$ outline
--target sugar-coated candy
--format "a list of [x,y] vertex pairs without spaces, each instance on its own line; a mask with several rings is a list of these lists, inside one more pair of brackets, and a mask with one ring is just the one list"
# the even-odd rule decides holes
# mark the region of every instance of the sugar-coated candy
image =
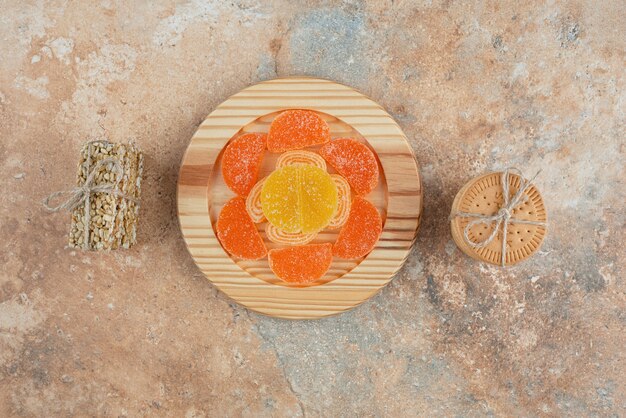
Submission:
[[337,206],[337,187],[328,173],[314,166],[308,165],[296,165],[281,168],[273,172],[265,181],[262,188],[261,201],[263,212],[268,221],[283,232],[308,234],[316,232],[326,227],[335,213]]
[[282,248],[269,250],[269,266],[276,276],[285,282],[297,284],[305,284],[313,282],[323,277],[329,269],[332,262],[332,244],[327,243],[323,244],[312,244]]
[[257,181],[258,174],[262,164],[266,145],[267,135],[260,133],[246,133],[236,138],[229,143],[225,150],[221,160],[222,168],[222,175],[226,184],[232,191],[241,196],[246,197]]
[[326,227],[332,218],[336,211],[338,201],[337,196],[337,188],[335,183],[327,172],[316,167],[308,165],[298,166],[300,173],[300,200],[301,232],[306,233],[316,232]]
[[262,187],[261,198],[261,202],[264,215],[268,221],[278,228],[289,233],[296,233],[301,232],[301,220],[299,202],[300,187],[299,180],[299,166],[287,166],[272,173],[267,177]]
[[332,141],[320,148],[319,153],[334,169],[346,179],[358,195],[365,195],[372,191],[377,185],[379,175],[378,164],[374,153],[364,144],[354,139],[348,138],[340,138]]
[[245,200],[241,197],[235,197],[228,201],[221,210],[215,227],[218,239],[226,251],[230,254],[238,258],[254,260],[261,259],[267,255],[267,250],[262,238],[246,210]]
[[333,247],[333,255],[340,258],[347,259],[355,259],[363,257],[373,250],[382,232],[382,221],[379,213],[373,204],[361,197],[357,196],[353,201],[348,219],[340,231],[337,239]]
[[270,125],[267,144],[269,152],[281,152],[300,149],[311,146],[323,144],[329,142],[331,138],[328,124],[318,115],[314,111],[294,109],[285,111],[279,114]]

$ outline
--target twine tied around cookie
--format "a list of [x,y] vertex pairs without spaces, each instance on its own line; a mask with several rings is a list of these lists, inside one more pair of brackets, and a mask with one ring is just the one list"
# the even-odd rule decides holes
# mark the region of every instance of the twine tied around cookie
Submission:
[[[83,249],[89,249],[90,222],[91,220],[91,195],[94,193],[108,193],[122,198],[124,203],[127,201],[138,203],[138,200],[121,192],[118,188],[120,182],[124,174],[124,170],[120,162],[116,158],[110,157],[101,160],[96,163],[91,170],[87,169],[88,174],[86,180],[82,185],[69,190],[58,191],[51,194],[43,201],[44,207],[51,212],[57,212],[61,210],[66,210],[71,211],[79,206],[84,204],[84,236]],[[110,164],[110,172],[115,176],[115,182],[106,184],[94,185],[96,176],[101,169]],[[52,201],[63,195],[68,195],[67,199],[55,206],[50,205]],[[103,141],[97,140],[89,142],[87,164],[91,161],[91,143]],[[113,219],[115,219],[117,212],[117,205],[114,210]],[[113,229],[113,222],[110,228]],[[111,230],[108,235],[111,236]]]
[[[470,218],[474,218],[465,227],[463,236],[466,244],[473,248],[483,248],[490,244],[497,236],[502,225],[502,230],[501,265],[504,267],[506,263],[507,233],[509,223],[524,224],[542,226],[547,226],[546,222],[535,221],[512,218],[513,210],[527,200],[526,191],[532,184],[536,177],[540,174],[541,170],[536,173],[530,180],[527,180],[519,169],[510,167],[505,170],[501,173],[501,182],[504,201],[502,205],[496,213],[492,215],[484,215],[479,213],[461,212],[457,212],[451,215],[450,220],[457,217]],[[469,236],[471,228],[478,224],[484,224],[489,225],[494,224],[491,234],[483,240],[476,242],[471,240]],[[511,172],[520,176],[520,186],[516,193],[511,197],[509,178]]]

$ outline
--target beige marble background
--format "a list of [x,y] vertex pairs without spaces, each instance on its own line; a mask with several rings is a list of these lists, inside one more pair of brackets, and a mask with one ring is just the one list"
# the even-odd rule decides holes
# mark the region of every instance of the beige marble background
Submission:
[[[379,416],[626,416],[624,203],[626,6],[623,1],[522,2],[394,1],[197,1],[181,2],[105,1],[96,2],[0,0],[0,416]],[[175,183],[183,152],[197,125],[218,103],[244,87],[263,79],[298,74],[329,78],[353,86],[375,99],[393,114],[407,134],[421,166],[425,193],[424,221],[413,253],[395,280],[371,301],[339,317],[310,322],[285,322],[251,313],[228,300],[201,276],[184,247],[175,216]],[[81,142],[102,135],[116,141],[134,137],[146,152],[146,165],[139,243],[135,249],[104,254],[84,253],[66,248],[68,215],[45,213],[40,202],[46,194],[72,185]],[[455,193],[471,176],[510,165],[543,172],[537,182],[547,202],[552,227],[541,252],[523,265],[505,270],[480,264],[462,255],[452,242],[446,218]]]

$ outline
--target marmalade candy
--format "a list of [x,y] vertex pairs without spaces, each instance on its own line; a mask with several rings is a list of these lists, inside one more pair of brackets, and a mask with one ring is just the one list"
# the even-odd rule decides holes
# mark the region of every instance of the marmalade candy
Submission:
[[300,173],[300,200],[301,232],[306,234],[319,231],[327,226],[336,212],[338,203],[338,193],[335,183],[329,174],[325,171],[313,166],[307,165],[298,166]]
[[[235,138],[225,149],[222,159],[222,175],[227,186],[238,195],[222,208],[215,226],[216,234],[226,252],[241,259],[257,260],[268,256],[269,266],[276,276],[285,282],[297,285],[308,285],[322,278],[329,270],[334,257],[345,259],[361,259],[373,250],[382,232],[382,216],[373,204],[363,198],[377,186],[379,174],[378,162],[375,155],[365,144],[350,138],[331,139],[329,125],[314,111],[296,109],[282,112],[271,123],[268,134],[248,133]],[[279,154],[274,171],[266,178],[258,180],[266,149]],[[334,243],[310,244],[325,227],[330,230],[341,228]],[[265,236],[269,241],[286,247],[268,250],[255,224],[266,221]],[[319,154],[302,148],[320,145]],[[330,165],[339,174],[328,174],[326,164]]]
[[379,173],[377,160],[373,152],[364,144],[356,140],[348,138],[336,139],[321,147],[319,151],[320,155],[340,174],[346,179],[358,195],[365,195],[372,191],[377,185]]
[[269,250],[269,265],[271,269],[277,277],[286,282],[296,284],[308,284],[323,277],[331,266],[332,260],[332,244],[328,243],[322,244],[312,244],[282,248]]
[[263,258],[267,255],[267,250],[262,238],[253,222],[247,213],[245,200],[241,197],[234,197],[226,203],[220,212],[215,228],[217,237],[224,248],[228,253],[236,257],[249,260],[255,260]]
[[323,144],[329,142],[331,138],[328,124],[319,116],[313,111],[296,109],[284,111],[277,116],[270,125],[267,143],[268,150],[275,153],[300,149],[311,146]]
[[372,203],[362,198],[357,196],[353,201],[348,219],[340,231],[337,239],[333,247],[333,255],[340,258],[347,259],[355,259],[363,257],[369,253],[375,246],[382,232],[382,221],[379,213]]
[[246,197],[257,181],[258,174],[262,165],[266,144],[267,135],[259,133],[246,133],[236,138],[230,142],[226,148],[222,157],[222,175],[226,184],[232,191],[241,196]]
[[289,233],[296,233],[301,232],[301,221],[299,205],[300,194],[299,175],[299,166],[288,166],[281,169],[276,170],[267,177],[263,184],[261,192],[261,204],[263,213],[267,220],[279,229]]
[[268,176],[262,186],[261,201],[263,213],[269,222],[277,228],[287,233],[299,233],[308,234],[317,232],[327,226],[336,212],[338,202],[336,185],[329,174],[320,168],[309,165],[292,165],[278,169]]

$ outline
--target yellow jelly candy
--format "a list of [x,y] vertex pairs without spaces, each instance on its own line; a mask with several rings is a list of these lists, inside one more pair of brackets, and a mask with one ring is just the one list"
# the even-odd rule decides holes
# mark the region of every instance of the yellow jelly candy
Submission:
[[301,174],[300,201],[301,227],[301,232],[306,234],[319,231],[327,226],[337,210],[338,200],[338,194],[336,184],[327,172],[317,167],[310,165],[298,166]]
[[299,207],[299,196],[300,192],[299,177],[300,166],[288,166],[274,172],[268,176],[263,184],[261,194],[261,206],[266,219],[275,226],[286,232],[293,233],[301,232],[301,223]]
[[261,194],[261,205],[265,216],[272,225],[284,232],[309,234],[320,230],[327,226],[336,211],[338,202],[337,187],[328,173],[317,167],[309,165],[292,165],[278,169],[268,176],[263,184]]

